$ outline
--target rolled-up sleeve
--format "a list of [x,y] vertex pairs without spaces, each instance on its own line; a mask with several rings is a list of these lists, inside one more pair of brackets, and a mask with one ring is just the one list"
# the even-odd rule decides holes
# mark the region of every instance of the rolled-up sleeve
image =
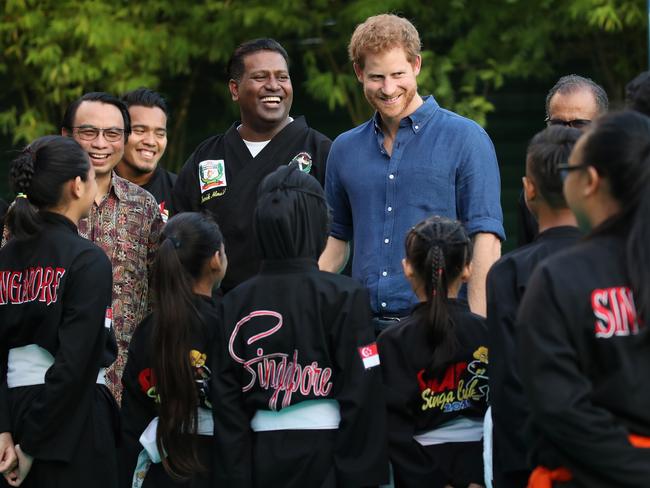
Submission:
[[500,179],[499,168],[493,144],[489,137],[482,128],[476,125],[472,130],[467,131],[467,139],[464,146],[465,150],[456,175],[456,193],[458,216],[470,235],[478,233],[493,233],[501,240],[505,240],[505,233],[503,223],[503,216],[500,200]]

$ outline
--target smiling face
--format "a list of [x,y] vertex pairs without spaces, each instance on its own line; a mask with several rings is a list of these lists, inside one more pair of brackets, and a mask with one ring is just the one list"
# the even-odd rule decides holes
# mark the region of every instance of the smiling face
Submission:
[[[72,136],[89,155],[90,161],[98,178],[108,175],[123,157],[125,141],[123,134],[116,142],[110,142],[105,139],[104,132],[100,131],[96,138],[90,141],[79,138],[78,129],[73,129]],[[89,127],[105,129],[112,128],[124,131],[124,122],[121,112],[116,106],[96,101],[83,101],[79,106],[75,114],[73,123],[73,127]]]
[[417,93],[417,85],[416,78],[420,71],[421,59],[419,55],[410,63],[403,48],[396,47],[386,51],[374,54],[370,53],[365,55],[363,68],[355,64],[354,68],[358,79],[363,85],[364,94],[369,103],[377,110],[384,121],[398,121],[414,112],[421,105],[421,100]]
[[231,80],[229,86],[232,99],[240,105],[241,121],[243,126],[259,133],[272,132],[286,125],[293,98],[293,92],[287,64],[283,56],[278,52],[264,50],[249,54],[244,57],[244,72],[240,80]]
[[153,173],[167,146],[167,133],[166,128],[167,118],[164,111],[158,107],[149,107],[134,105],[129,107],[132,131],[125,147],[124,156],[119,168],[120,174],[125,173],[128,180],[130,175],[139,176]]

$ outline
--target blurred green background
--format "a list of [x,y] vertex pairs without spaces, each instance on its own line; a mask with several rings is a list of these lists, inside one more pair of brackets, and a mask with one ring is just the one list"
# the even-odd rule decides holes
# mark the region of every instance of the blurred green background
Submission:
[[176,171],[202,139],[226,129],[239,114],[228,95],[225,65],[231,52],[242,41],[257,37],[275,37],[289,51],[295,100],[292,113],[306,115],[310,125],[331,137],[367,119],[370,113],[347,57],[346,47],[354,27],[370,15],[389,11],[407,17],[418,27],[423,43],[423,70],[418,79],[421,94],[434,93],[440,104],[480,122],[494,140],[501,168],[503,208],[508,236],[505,251],[517,244],[515,211],[527,140],[543,127],[545,94],[561,75],[575,73],[590,77],[605,87],[614,109],[623,105],[625,83],[647,67],[647,17],[645,0],[351,0],[201,1],[151,0],[129,1],[3,0],[0,30],[0,195],[11,200],[6,182],[7,166],[13,151],[38,136],[57,132],[66,105],[86,91],[107,91],[117,94],[143,85],[158,90],[167,97],[172,113],[169,123],[169,144],[162,165]]

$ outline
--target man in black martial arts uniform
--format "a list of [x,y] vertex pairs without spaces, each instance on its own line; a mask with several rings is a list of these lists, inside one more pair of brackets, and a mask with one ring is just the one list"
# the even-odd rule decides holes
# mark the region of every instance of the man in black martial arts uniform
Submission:
[[[603,88],[592,80],[575,74],[562,76],[549,91],[546,97],[545,109],[546,113],[545,121],[548,127],[555,125],[567,126],[583,130],[597,117],[607,112],[608,108],[608,97]],[[524,200],[524,192],[520,196],[518,210],[518,244],[522,246],[532,242],[538,233],[538,224],[535,218],[528,209]]]
[[525,488],[530,471],[527,466],[523,430],[527,415],[527,410],[519,377],[514,324],[518,308],[530,277],[537,263],[549,255],[575,243],[581,235],[576,226],[576,220],[567,205],[562,192],[562,180],[556,168],[558,164],[566,163],[572,148],[581,133],[576,129],[565,127],[549,127],[535,136],[529,144],[526,163],[526,175],[523,179],[524,193],[528,207],[539,223],[539,233],[533,242],[502,257],[491,269],[487,278],[487,312],[490,358],[490,395],[493,423],[493,471],[495,486],[501,488]]
[[172,199],[172,189],[177,177],[174,173],[165,170],[159,163],[165,152],[167,144],[167,130],[168,108],[165,100],[158,92],[145,88],[140,88],[123,94],[121,100],[127,105],[131,121],[131,132],[126,142],[122,159],[115,168],[116,173],[120,176],[143,188],[153,195],[157,202],[164,222],[173,214]]
[[304,117],[291,118],[290,113],[293,95],[288,65],[288,55],[282,46],[273,39],[259,39],[244,43],[235,50],[229,63],[229,88],[233,101],[239,104],[241,120],[236,122],[223,134],[216,135],[201,143],[186,162],[180,173],[173,191],[173,201],[175,212],[208,210],[216,219],[223,233],[231,264],[221,288],[225,293],[258,271],[260,259],[257,255],[252,235],[252,226],[257,187],[264,177],[277,168],[295,161],[303,171],[312,175],[323,185],[325,174],[325,165],[331,142],[326,136],[308,127]]

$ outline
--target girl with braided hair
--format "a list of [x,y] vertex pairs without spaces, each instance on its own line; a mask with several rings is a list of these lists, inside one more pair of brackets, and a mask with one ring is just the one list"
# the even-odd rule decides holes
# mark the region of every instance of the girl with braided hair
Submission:
[[388,413],[389,449],[396,487],[477,487],[483,485],[482,438],[482,421],[488,402],[487,351],[487,332],[484,319],[470,312],[467,303],[457,298],[461,284],[469,278],[472,253],[472,242],[460,222],[441,217],[431,217],[414,226],[405,238],[406,256],[402,262],[405,274],[420,302],[407,318],[382,332],[378,340]]
[[[78,235],[77,222],[88,214],[97,191],[94,170],[85,152],[73,139],[59,136],[46,136],[35,140],[11,163],[10,180],[17,197],[7,216],[6,223],[12,237],[0,251],[0,421],[2,449],[0,468],[10,486],[41,487],[80,486],[117,487],[117,461],[115,440],[117,406],[105,383],[104,370],[115,360],[117,347],[112,326],[111,291],[112,287],[111,266],[104,252],[94,244]],[[14,442],[18,463],[12,467],[10,461],[14,447],[6,442],[7,438]]]

